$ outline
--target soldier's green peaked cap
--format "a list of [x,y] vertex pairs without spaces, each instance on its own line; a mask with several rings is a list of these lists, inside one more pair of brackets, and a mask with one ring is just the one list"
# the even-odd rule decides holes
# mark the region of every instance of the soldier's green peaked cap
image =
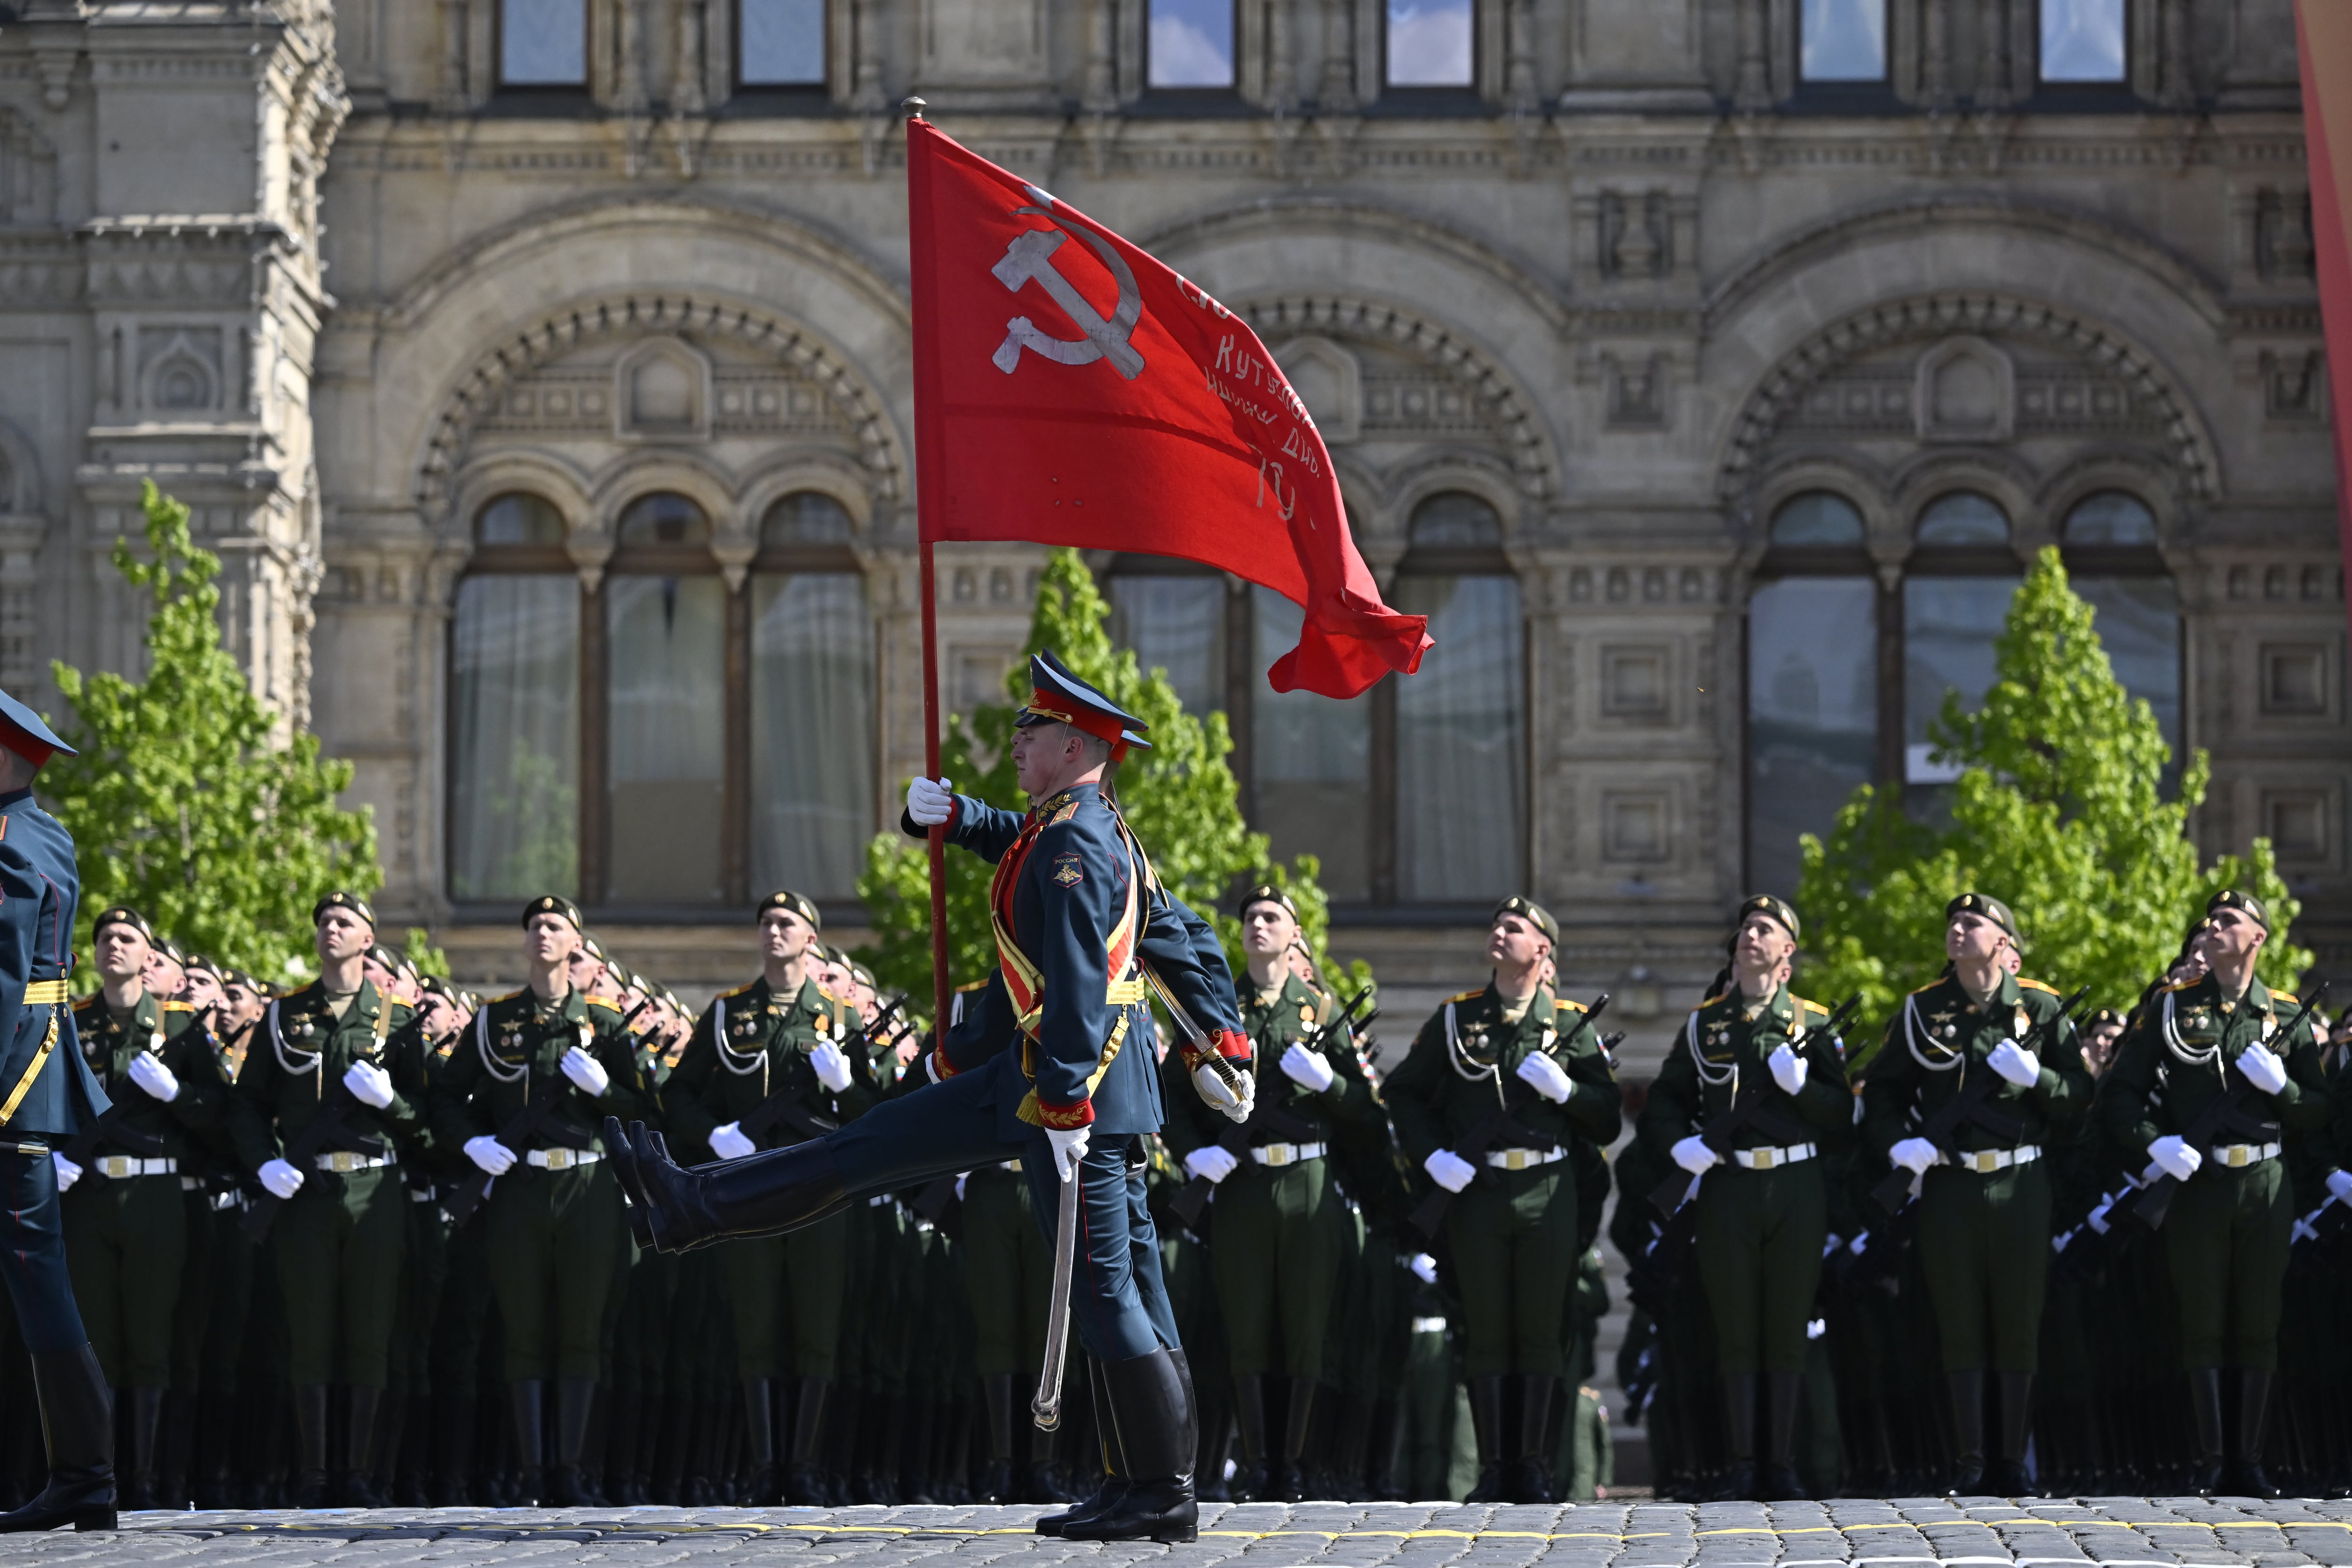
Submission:
[[762,900],[755,912],[755,924],[770,910],[782,910],[797,916],[817,931],[823,930],[822,916],[815,903],[804,895],[787,889],[778,889]]
[[377,923],[375,913],[368,902],[354,893],[339,889],[325,894],[315,902],[313,910],[314,927],[330,910],[340,909],[357,915],[373,931]]
[[2236,910],[2252,919],[2266,931],[2272,929],[2266,909],[2259,899],[2252,895],[2234,889],[2223,889],[2213,894],[2206,906],[2208,917],[2224,909]]
[[584,935],[584,926],[580,910],[572,900],[562,896],[550,893],[534,900],[524,907],[520,922],[527,926],[532,918],[541,914],[553,914],[565,921]]
[[1780,898],[1767,894],[1750,896],[1739,907],[1735,921],[1735,931],[1743,926],[1750,915],[1760,912],[1782,925],[1792,940],[1801,936],[1800,919],[1792,906]]
[[2005,903],[1996,898],[1979,893],[1968,893],[1957,897],[1948,903],[1945,913],[1948,921],[1960,913],[1972,913],[1993,922],[2014,941],[2020,936],[2012,911]]
[[1495,910],[1493,919],[1497,921],[1505,915],[1517,915],[1535,925],[1557,946],[1559,937],[1559,926],[1553,916],[1541,906],[1522,895],[1516,895],[1501,900]]

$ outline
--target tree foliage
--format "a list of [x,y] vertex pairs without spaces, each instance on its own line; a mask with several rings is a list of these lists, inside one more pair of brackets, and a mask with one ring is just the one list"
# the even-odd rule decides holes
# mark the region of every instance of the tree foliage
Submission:
[[[350,763],[323,757],[317,736],[302,731],[280,737],[278,716],[255,697],[216,621],[218,558],[192,543],[188,510],[148,484],[144,493],[147,559],[118,539],[111,560],[126,581],[153,600],[144,638],[149,666],[142,681],[53,664],[55,683],[75,710],[64,736],[80,755],[58,757],[41,773],[37,795],[76,838],[84,914],[121,902],[137,907],[163,931],[189,948],[275,983],[300,979],[313,968],[310,907],[321,891],[339,887],[366,895],[382,883],[371,813],[336,805],[353,775]],[[75,940],[87,944],[86,921]]]
[[1805,836],[1799,903],[1806,923],[1806,989],[1821,998],[1862,994],[1866,1016],[1889,1017],[1904,994],[1941,973],[1945,905],[1961,891],[1980,891],[2009,902],[2021,926],[2025,972],[2068,990],[2087,984],[2093,1003],[2126,1008],[2174,959],[2187,930],[2217,888],[2238,887],[2261,897],[2275,922],[2259,970],[2266,984],[2290,986],[2313,956],[2286,939],[2300,907],[2279,875],[2269,841],[2256,838],[2247,857],[2225,856],[2202,868],[2187,827],[2210,781],[2207,754],[2193,752],[2170,799],[2162,785],[2172,755],[2147,701],[2131,698],[2116,678],[2095,628],[2095,610],[2072,590],[2056,549],[2044,549],[2015,596],[1997,647],[1997,680],[1978,710],[1968,712],[1951,692],[1929,731],[1937,760],[1965,769],[1951,789],[1949,826],[1927,825],[1906,811],[1899,789],[1859,788],[1843,806],[1827,839]]
[[[1238,920],[1223,906],[1238,889],[1260,879],[1286,886],[1298,907],[1307,942],[1328,975],[1328,899],[1318,884],[1317,858],[1304,854],[1287,866],[1270,864],[1267,837],[1250,830],[1238,807],[1237,786],[1227,760],[1234,746],[1223,713],[1189,714],[1161,669],[1141,669],[1133,653],[1114,647],[1107,628],[1108,607],[1077,551],[1055,550],[1041,579],[1025,653],[1052,649],[1072,671],[1148,723],[1151,750],[1130,752],[1110,781],[1122,810],[1172,892],[1216,926],[1236,975],[1242,971]],[[858,885],[878,940],[861,952],[885,986],[920,998],[931,994],[929,862],[925,847],[892,828],[868,844],[866,870]],[[1013,810],[1026,805],[1015,782],[1009,749],[1014,719],[1029,690],[1026,658],[1006,676],[1007,704],[979,704],[970,716],[952,716],[941,750],[943,771],[957,791]],[[959,984],[983,978],[997,963],[985,895],[992,868],[975,856],[951,850],[947,857],[950,969]],[[1359,984],[1370,978],[1360,961],[1351,970]]]

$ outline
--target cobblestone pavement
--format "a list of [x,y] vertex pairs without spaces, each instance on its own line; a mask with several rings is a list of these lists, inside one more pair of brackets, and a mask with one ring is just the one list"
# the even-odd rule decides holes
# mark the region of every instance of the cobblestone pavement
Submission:
[[1206,1507],[1198,1543],[1177,1547],[1060,1542],[1030,1532],[1037,1509],[915,1507],[838,1510],[484,1510],[127,1514],[119,1532],[0,1536],[0,1565],[297,1568],[326,1563],[379,1568],[517,1568],[572,1563],[761,1568],[836,1563],[867,1568],[992,1563],[1091,1564],[1157,1560],[1265,1568],[1289,1563],[1480,1568],[1743,1568],[1930,1563],[2101,1568],[2352,1568],[2352,1502],[2180,1499],[1843,1500],[1781,1505],[1621,1503],[1555,1508],[1322,1504]]

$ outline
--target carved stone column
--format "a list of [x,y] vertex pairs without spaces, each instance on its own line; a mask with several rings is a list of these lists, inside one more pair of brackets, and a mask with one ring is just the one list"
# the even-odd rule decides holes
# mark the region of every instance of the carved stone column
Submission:
[[1739,0],[1739,66],[1734,98],[1735,107],[1743,111],[1756,112],[1770,106],[1771,98],[1767,55],[1767,15],[1769,0]]
[[1359,105],[1356,68],[1354,22],[1355,0],[1323,0],[1323,51],[1321,77],[1318,96],[1318,106],[1323,114],[1353,113]]

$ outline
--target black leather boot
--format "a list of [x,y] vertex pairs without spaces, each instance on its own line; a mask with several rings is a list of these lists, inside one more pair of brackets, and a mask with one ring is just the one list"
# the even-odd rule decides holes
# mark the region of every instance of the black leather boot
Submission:
[[79,1531],[113,1530],[117,1523],[111,1394],[92,1348],[86,1343],[69,1350],[36,1353],[30,1359],[39,1406],[48,1474],[44,1490],[26,1504],[0,1517],[0,1532],[46,1531],[69,1524]]
[[829,1384],[825,1378],[803,1377],[797,1383],[790,1441],[785,1459],[783,1492],[786,1503],[792,1506],[823,1506],[826,1501],[825,1479],[816,1459]]
[[1559,1380],[1548,1374],[1522,1374],[1521,1379],[1521,1401],[1518,1455],[1512,1468],[1511,1501],[1517,1504],[1551,1505],[1558,1503],[1550,1461],[1550,1418]]
[[1996,1376],[2000,1403],[1998,1445],[1994,1459],[1986,1475],[1984,1486],[1992,1495],[2011,1500],[2034,1495],[2034,1484],[2026,1472],[2025,1458],[2031,1434],[2033,1373],[2000,1371]]
[[1775,1372],[1766,1374],[1767,1408],[1764,1422],[1764,1459],[1758,1475],[1757,1500],[1769,1502],[1804,1500],[1808,1497],[1793,1461],[1796,1422],[1801,1396],[1801,1373],[1790,1372]]
[[441,1436],[434,1490],[436,1507],[462,1507],[471,1503],[473,1484],[472,1466],[477,1407],[474,1395],[453,1394],[447,1395],[442,1415]]
[[2269,1370],[2245,1369],[2241,1371],[2240,1396],[2239,1454],[2231,1474],[2231,1494],[2274,1500],[2282,1495],[2280,1488],[2268,1478],[2261,1462],[2273,1375]]
[[145,1510],[159,1507],[154,1489],[156,1458],[164,1393],[161,1387],[136,1386],[121,1392],[128,1394],[130,1409],[131,1461],[125,1472],[119,1477],[118,1505],[121,1511]]
[[1014,1500],[1013,1432],[1013,1373],[991,1373],[982,1379],[989,1459],[980,1477],[979,1501],[989,1504],[1004,1504]]
[[1291,1504],[1306,1500],[1307,1486],[1303,1459],[1308,1437],[1318,1384],[1314,1378],[1294,1376],[1290,1381],[1284,1436],[1279,1462],[1273,1475],[1271,1500]]
[[679,1167],[668,1156],[663,1136],[634,1122],[625,1133],[616,1118],[606,1118],[604,1129],[604,1145],[631,1205],[630,1222],[659,1251],[676,1253],[731,1237],[777,1235],[808,1226],[848,1207],[851,1199],[842,1187],[831,1152],[822,1139],[689,1170]]
[[1236,1374],[1233,1380],[1234,1414],[1242,1458],[1230,1489],[1234,1501],[1269,1500],[1273,1477],[1266,1431],[1264,1377],[1256,1374]]
[[1948,1373],[1947,1379],[1953,1420],[1953,1471],[1946,1490],[1951,1496],[1983,1495],[1986,1462],[1983,1426],[1983,1394],[1986,1373],[1980,1370]]
[[542,1500],[551,1507],[570,1508],[605,1506],[590,1480],[583,1463],[597,1385],[593,1379],[563,1378],[557,1382],[557,1448],[554,1465],[549,1476]]
[[383,1388],[354,1385],[349,1388],[348,1467],[337,1489],[345,1506],[372,1509],[388,1506],[387,1500],[378,1492],[373,1473],[374,1447]]
[[744,1505],[754,1507],[777,1507],[781,1495],[781,1474],[775,1456],[772,1383],[766,1379],[745,1379],[742,1384],[750,1477]]
[[1069,1523],[1094,1518],[1115,1505],[1129,1488],[1129,1474],[1118,1441],[1118,1430],[1108,1403],[1106,1382],[1098,1363],[1090,1357],[1087,1360],[1091,1403],[1105,1475],[1104,1481],[1093,1495],[1066,1510],[1040,1517],[1034,1531],[1041,1536],[1059,1537]]
[[2224,1482],[2224,1452],[2221,1416],[2221,1373],[2219,1368],[2197,1368],[2188,1372],[2199,1457],[2190,1478],[2190,1489],[2210,1497]]
[[1468,1394],[1479,1467],[1479,1481],[1465,1500],[1475,1503],[1500,1503],[1509,1501],[1509,1480],[1503,1446],[1504,1404],[1504,1377],[1496,1374],[1475,1376],[1468,1380]]
[[509,1386],[514,1433],[517,1444],[517,1468],[520,1472],[518,1507],[541,1506],[545,1497],[544,1427],[544,1381],[532,1379],[514,1381]]
[[1090,1518],[1072,1520],[1062,1528],[1065,1540],[1125,1541],[1148,1539],[1162,1543],[1190,1542],[1197,1539],[1197,1510],[1191,1473],[1199,1440],[1187,1365],[1171,1352],[1160,1350],[1105,1365],[1107,1395],[1122,1464],[1131,1484],[1113,1503]]
[[306,1384],[294,1389],[298,1453],[292,1507],[307,1510],[331,1506],[327,1464],[329,1388],[322,1384]]
[[1750,1501],[1757,1490],[1756,1447],[1757,1405],[1760,1379],[1758,1373],[1725,1373],[1721,1379],[1725,1400],[1726,1431],[1730,1462],[1711,1501]]
[[1371,1501],[1394,1502],[1407,1500],[1397,1479],[1404,1433],[1405,1406],[1401,1399],[1385,1399],[1374,1405],[1370,1444],[1370,1471],[1366,1486]]

